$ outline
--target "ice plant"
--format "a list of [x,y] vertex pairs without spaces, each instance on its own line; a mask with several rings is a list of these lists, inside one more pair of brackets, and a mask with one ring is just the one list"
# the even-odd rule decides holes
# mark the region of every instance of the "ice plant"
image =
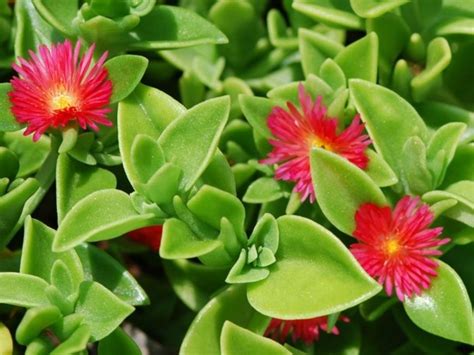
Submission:
[[78,41],[74,47],[70,41],[67,40],[63,43],[54,44],[49,47],[45,45],[39,46],[38,53],[30,52],[30,61],[23,58],[18,59],[19,64],[13,64],[13,68],[19,75],[11,80],[12,90],[9,95],[12,106],[11,110],[19,123],[27,124],[24,135],[33,134],[33,140],[38,140],[44,132],[50,128],[63,128],[75,122],[83,129],[89,127],[94,130],[98,129],[97,124],[112,125],[105,115],[111,111],[108,106],[112,92],[112,83],[107,77],[108,73],[103,65],[107,56],[107,52],[103,54],[94,65],[93,60],[94,45],[92,45],[80,59],[81,45]]
[[[309,319],[293,320],[284,320],[273,318],[270,323],[265,332],[265,336],[269,337],[279,342],[284,343],[290,334],[293,342],[300,340],[309,345],[319,340],[321,330],[327,333],[328,327],[328,316],[322,316]],[[335,326],[331,329],[330,334],[339,335],[339,329]],[[349,322],[349,318],[341,315],[340,319],[345,322]]]
[[160,248],[163,230],[163,225],[157,225],[153,226],[141,228],[128,233],[127,236],[134,241],[141,244],[148,246],[152,251],[157,252]]
[[433,220],[433,214],[429,209],[428,205],[421,203],[418,197],[405,196],[397,204],[393,211],[388,206],[380,207],[371,203],[362,204],[355,214],[356,228],[353,234],[359,242],[351,245],[350,249],[367,273],[378,280],[380,284],[384,285],[387,294],[391,295],[394,289],[397,296],[401,301],[416,294],[420,294],[423,289],[429,288],[432,278],[437,275],[436,269],[438,264],[432,257],[442,255],[441,251],[435,249],[439,246],[449,242],[449,238],[438,239],[438,236],[442,233],[443,227],[428,228]]
[[349,126],[343,132],[338,132],[339,119],[327,117],[327,109],[322,103],[321,95],[314,102],[305,91],[304,86],[299,84],[299,99],[301,110],[297,109],[293,103],[287,101],[288,111],[278,106],[273,108],[268,118],[267,124],[274,137],[268,141],[274,148],[262,162],[266,164],[279,164],[275,175],[276,179],[296,182],[295,190],[300,194],[302,202],[308,198],[314,203],[315,198],[310,169],[310,152],[313,147],[318,147],[326,149],[340,155],[361,168],[365,168],[368,163],[368,158],[365,153],[367,146],[371,143],[369,137],[363,133],[364,126],[360,121],[360,116],[356,115]]

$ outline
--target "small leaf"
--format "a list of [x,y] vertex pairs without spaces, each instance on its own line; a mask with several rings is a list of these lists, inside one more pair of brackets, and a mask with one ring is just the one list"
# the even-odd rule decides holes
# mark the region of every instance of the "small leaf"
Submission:
[[259,281],[264,279],[268,277],[269,273],[268,269],[252,267],[251,265],[248,265],[249,261],[249,256],[244,248],[241,253],[238,259],[229,272],[227,276],[225,281],[231,284],[246,283],[250,283]]
[[338,238],[319,225],[303,217],[289,216],[284,216],[277,219],[280,233],[280,245],[276,254],[277,262],[269,267],[270,275],[262,281],[248,285],[247,297],[251,305],[261,313],[275,318],[286,319],[305,319],[335,313],[354,306],[371,297],[380,291],[381,287],[365,273],[359,264]]
[[145,183],[155,174],[158,169],[164,165],[165,161],[164,153],[161,147],[155,139],[145,134],[138,134],[134,139],[131,149],[131,158],[134,169],[140,182]]
[[85,280],[94,281],[98,282],[107,288],[123,301],[135,306],[146,305],[150,303],[147,295],[143,289],[136,280],[125,268],[121,263],[104,251],[90,244],[84,243],[75,248],[76,252],[80,259],[84,270]]
[[35,276],[9,272],[0,273],[0,283],[3,287],[0,287],[0,304],[6,304],[29,308],[48,305],[49,301],[45,294],[45,290],[48,286],[47,282],[40,278]]
[[285,196],[286,192],[282,190],[281,184],[273,178],[269,177],[263,177],[256,180],[250,184],[245,194],[242,199],[245,203],[263,203],[277,200]]
[[422,140],[417,136],[413,136],[408,139],[405,144],[402,151],[402,160],[404,164],[402,168],[403,173],[402,177],[407,185],[407,189],[414,194],[422,194],[430,190],[433,186],[433,178],[427,166],[426,157],[426,149]]
[[120,55],[107,61],[104,66],[108,72],[108,79],[112,81],[113,87],[112,95],[110,99],[110,103],[114,103],[120,101],[128,96],[136,88],[143,76],[148,66],[148,59],[144,57],[136,55]]
[[80,314],[84,316],[84,324],[89,325],[91,336],[91,340],[94,341],[100,340],[108,335],[118,327],[126,317],[133,312],[134,307],[124,302],[103,286],[96,282],[86,281],[81,284],[78,299],[76,305],[75,313]]
[[186,259],[195,257],[206,254],[217,248],[220,244],[219,240],[207,239],[199,239],[188,226],[183,222],[174,218],[166,220],[163,230],[163,235],[160,250],[160,256],[165,259]]
[[248,245],[254,244],[258,247],[263,247],[267,248],[274,254],[278,251],[279,237],[279,233],[277,221],[275,219],[270,213],[266,213],[259,219],[248,241]]
[[230,321],[226,321],[223,327],[220,340],[221,352],[224,355],[239,355],[245,353],[247,354],[290,355],[293,354],[283,346],[273,340],[258,335],[251,331],[236,325]]
[[335,61],[331,59],[327,59],[321,66],[320,71],[320,76],[325,82],[331,86],[334,91],[337,91],[339,88],[347,86],[345,74],[339,65]]
[[338,53],[334,60],[342,69],[347,79],[361,79],[375,83],[377,77],[378,55],[378,38],[376,33],[372,32],[367,35],[363,38],[357,41],[352,43],[343,50]]
[[85,325],[80,325],[68,338],[68,339],[63,342],[54,349],[51,353],[51,355],[73,354],[85,350],[89,341],[91,335],[91,331],[89,326]]
[[356,14],[362,17],[367,18],[375,18],[380,16],[410,1],[408,0],[390,0],[381,2],[376,0],[350,0],[351,6]]
[[[192,108],[185,114],[168,126],[158,140],[165,154],[167,161],[172,163],[179,167],[183,172],[183,178],[181,184],[182,188],[189,190],[204,171],[214,155],[215,154],[218,142],[228,118],[230,107],[230,101],[229,97],[221,97],[206,101]],[[193,152],[192,156],[188,152]]]
[[345,159],[331,152],[322,149],[314,148],[311,154],[311,170],[315,193],[319,205],[325,216],[340,230],[351,236],[355,228],[355,214],[361,204],[370,202],[380,205],[386,204],[385,198],[382,192],[367,174],[356,166]]
[[[377,151],[400,177],[403,163],[402,156],[403,147],[407,139],[413,136],[418,136],[424,141],[427,136],[427,129],[424,122],[413,107],[401,97],[392,91],[383,87],[365,81],[352,79],[349,84],[353,100],[358,112],[360,112],[362,120],[366,123],[366,127]],[[390,136],[390,140],[385,138]]]
[[178,193],[180,178],[181,180],[182,173],[181,169],[170,163],[165,163],[149,180],[145,187],[146,195],[150,200],[159,205],[172,203],[173,197]]
[[46,305],[44,306],[36,307],[28,309],[26,312],[17,328],[15,337],[19,344],[23,345],[27,345],[37,337],[40,335],[43,330],[57,321],[61,318],[61,313],[57,307],[50,305]]
[[365,171],[374,182],[380,187],[392,186],[398,182],[398,178],[390,167],[380,155],[372,150],[367,148],[366,153],[369,159],[369,163]]
[[8,94],[12,89],[10,83],[0,83],[0,112],[2,112],[2,118],[0,121],[0,132],[6,132],[19,130],[21,128],[20,124],[16,121],[15,117],[11,111],[11,105],[10,100]]
[[183,341],[179,352],[183,355],[208,354],[221,354],[220,337],[224,323],[230,321],[237,325],[245,327],[250,330],[258,332],[262,334],[268,325],[268,318],[256,312],[249,304],[246,297],[246,288],[240,285],[236,285],[227,288],[222,291],[216,296],[210,300],[208,304],[199,312],[189,328]]
[[184,259],[179,260],[163,260],[164,269],[174,291],[181,300],[185,304],[193,311],[198,312],[211,298],[216,291],[221,288],[224,283],[225,278],[228,271],[227,268],[213,267],[196,263]]
[[446,264],[439,261],[438,275],[432,281],[430,288],[421,294],[405,300],[404,305],[406,311],[410,319],[417,325],[424,330],[428,332],[445,338],[470,344],[474,344],[474,329],[472,313],[472,307],[465,287],[462,281],[455,271]]
[[351,29],[359,29],[363,28],[363,20],[356,15],[350,12],[348,12],[335,8],[318,5],[319,4],[308,3],[303,0],[300,0],[293,2],[292,7],[297,11],[317,21],[329,26],[340,27]]
[[159,224],[159,222],[154,215],[150,214],[140,215],[135,209],[131,201],[130,196],[119,190],[108,189],[95,192],[83,199],[68,213],[59,227],[53,245],[53,250],[57,252],[64,251],[74,247],[85,241],[94,241],[105,240],[117,237],[129,231],[152,225]]
[[239,100],[241,107],[242,111],[250,125],[264,137],[269,139],[272,135],[267,124],[267,119],[272,109],[275,105],[269,100],[265,98],[260,97],[256,97],[248,95],[239,95]]
[[129,355],[138,355],[142,354],[140,349],[131,337],[124,331],[120,328],[118,328],[106,337],[99,342],[98,349],[98,355],[108,355],[117,354],[121,353]]

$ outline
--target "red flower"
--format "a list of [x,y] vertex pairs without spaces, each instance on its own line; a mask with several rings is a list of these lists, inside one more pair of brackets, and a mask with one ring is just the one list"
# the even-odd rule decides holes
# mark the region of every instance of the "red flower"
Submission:
[[12,90],[9,94],[13,112],[18,122],[27,124],[25,135],[33,133],[33,140],[38,140],[49,127],[55,128],[64,127],[73,121],[77,122],[82,129],[89,127],[94,130],[98,130],[97,123],[108,126],[112,124],[105,116],[111,111],[108,106],[112,92],[112,82],[107,79],[108,72],[103,66],[108,53],[104,53],[96,63],[92,65],[94,45],[90,47],[83,57],[79,60],[80,50],[80,41],[73,47],[70,41],[49,46],[39,45],[38,54],[30,51],[31,61],[19,58],[19,65],[14,63],[13,67],[20,75],[11,80]]
[[439,264],[431,257],[442,255],[441,251],[434,249],[449,242],[449,238],[437,239],[442,232],[442,227],[427,229],[433,220],[433,215],[426,204],[422,204],[417,197],[404,196],[398,203],[393,211],[388,207],[380,207],[370,203],[363,204],[355,214],[356,228],[353,234],[359,243],[352,244],[350,248],[353,254],[368,274],[377,279],[380,284],[385,285],[385,289],[388,295],[391,295],[394,288],[398,298],[403,301],[406,296],[410,297],[429,287],[433,277],[437,275],[436,269]]
[[322,104],[321,96],[314,103],[309,95],[305,93],[304,87],[300,83],[299,90],[299,99],[302,111],[298,110],[291,102],[287,103],[289,112],[280,107],[274,107],[268,118],[268,127],[275,138],[268,142],[274,147],[266,159],[261,162],[265,164],[280,164],[276,171],[276,179],[296,182],[295,190],[300,193],[302,201],[308,198],[314,203],[315,198],[310,169],[310,152],[313,147],[321,147],[341,155],[360,168],[365,168],[369,161],[364,151],[371,142],[367,135],[362,134],[364,126],[360,121],[360,116],[356,115],[351,124],[342,132],[338,133],[338,118],[328,118],[326,114],[327,109]]
[[127,236],[136,242],[144,245],[148,246],[152,251],[157,252],[160,248],[163,230],[163,225],[155,225],[157,226],[144,227],[128,233]]
[[[327,315],[326,316],[318,317],[309,319],[295,320],[284,320],[273,318],[270,323],[265,332],[265,336],[269,337],[281,343],[284,343],[290,334],[293,342],[300,340],[309,345],[319,339],[320,333],[320,329],[327,333],[328,319]],[[334,326],[331,331],[332,334],[338,335],[339,331],[337,327]],[[342,316],[339,319],[345,322],[349,322],[349,318]]]

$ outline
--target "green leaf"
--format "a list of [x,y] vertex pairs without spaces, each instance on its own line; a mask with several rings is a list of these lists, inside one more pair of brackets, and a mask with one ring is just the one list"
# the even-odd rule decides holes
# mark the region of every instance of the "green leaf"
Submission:
[[327,58],[333,58],[344,49],[344,46],[328,37],[320,33],[303,28],[299,28],[298,33],[299,49],[301,53],[301,62],[306,78],[310,74],[318,74],[321,66]]
[[179,260],[163,260],[164,269],[174,291],[184,304],[185,304],[192,310],[196,312],[200,310],[211,298],[216,291],[222,287],[227,273],[227,268],[215,267],[200,264],[183,259]]
[[356,166],[338,155],[323,149],[314,148],[311,153],[311,171],[314,188],[319,206],[330,222],[340,230],[349,235],[355,230],[355,214],[361,204],[370,202],[380,205],[385,205],[386,201],[382,192],[368,175]]
[[264,355],[291,355],[292,353],[283,346],[272,340],[258,335],[229,321],[226,321],[223,327],[220,341],[221,353],[224,355],[255,354]]
[[263,203],[277,200],[283,197],[287,194],[282,188],[281,184],[273,178],[269,177],[263,177],[256,180],[250,184],[242,199],[245,203]]
[[277,252],[279,243],[279,232],[277,222],[274,217],[270,213],[266,213],[259,219],[248,241],[248,245],[250,246],[254,244],[258,247],[262,247],[267,248],[274,254]]
[[284,216],[277,219],[280,233],[280,244],[276,256],[277,262],[269,267],[270,274],[265,280],[248,285],[247,297],[251,305],[262,314],[281,319],[305,319],[335,313],[354,306],[368,299],[380,291],[381,287],[365,273],[359,264],[338,238],[319,225],[303,217],[291,216]]
[[55,253],[51,250],[55,235],[55,231],[45,225],[41,222],[28,217],[25,222],[25,233],[23,245],[20,272],[24,274],[29,274],[40,277],[51,284],[51,272],[56,261],[61,260],[67,268],[71,277],[69,281],[71,283],[73,291],[77,290],[80,283],[84,280],[84,276],[81,263],[76,253],[72,250],[60,253]]
[[424,101],[432,92],[440,86],[441,78],[441,74],[448,66],[451,61],[451,50],[448,42],[445,38],[439,37],[431,41],[427,49],[427,60],[425,69],[411,81],[412,93],[413,97],[416,102]]
[[378,37],[376,33],[372,32],[363,38],[357,41],[352,43],[343,50],[338,53],[334,60],[342,69],[347,79],[363,79],[375,83],[377,78],[378,54]]
[[128,303],[134,306],[145,305],[149,304],[149,300],[147,295],[143,289],[136,280],[126,269],[122,264],[104,251],[90,244],[84,243],[75,248],[83,267],[85,279],[98,282],[107,288],[123,301]]
[[461,279],[452,268],[442,262],[439,262],[438,274],[432,281],[430,288],[421,294],[405,300],[404,305],[406,311],[410,319],[419,327],[428,332],[445,338],[470,344],[474,344],[474,328],[471,303],[465,287]]
[[5,323],[0,322],[0,352],[5,355],[12,355],[13,353],[13,342],[9,329],[3,324]]
[[59,252],[67,250],[76,246],[85,241],[95,241],[113,239],[129,231],[160,223],[153,214],[148,214],[140,215],[135,209],[132,203],[130,196],[120,190],[107,189],[92,193],[83,199],[68,213],[59,227],[53,245],[53,251]]
[[461,180],[474,180],[474,170],[470,167],[474,165],[474,143],[464,145],[460,145],[457,149],[453,158],[450,165],[448,166],[444,180],[443,185],[447,186]]
[[0,132],[4,132],[13,131],[19,130],[21,128],[20,124],[16,121],[15,117],[11,111],[11,105],[10,100],[8,94],[12,89],[11,84],[9,83],[0,83],[0,112],[2,112],[2,118],[0,121]]
[[84,324],[88,325],[90,329],[92,341],[100,340],[108,335],[116,329],[121,324],[124,319],[134,311],[135,308],[121,300],[105,287],[96,282],[86,281],[81,284],[78,299],[76,305],[75,313],[80,314],[84,316]]
[[426,158],[426,150],[425,145],[421,139],[417,136],[413,136],[408,139],[405,144],[402,151],[402,161],[405,163],[402,167],[402,177],[403,181],[406,185],[406,190],[407,190],[414,194],[422,194],[430,190],[433,186],[433,178],[428,168]]
[[230,321],[237,325],[245,327],[250,330],[255,331],[262,334],[268,325],[268,318],[257,313],[249,304],[246,297],[246,288],[238,285],[225,289],[210,301],[198,314],[189,328],[181,345],[180,354],[184,355],[207,354],[221,354],[220,339],[223,326],[226,321]]
[[191,199],[188,203],[188,208],[200,219],[214,228],[219,230],[222,218],[224,217],[228,219],[234,227],[238,236],[244,235],[244,230],[245,210],[243,205],[238,198],[233,195],[210,186],[203,186]]
[[275,105],[269,100],[265,98],[251,96],[249,95],[239,95],[239,100],[241,107],[242,111],[250,125],[263,137],[268,138],[273,137],[268,127],[267,123],[267,119],[272,109]]
[[370,178],[380,187],[392,186],[398,182],[398,178],[390,167],[381,156],[372,150],[367,148],[366,153],[369,159],[368,165],[365,170],[365,171]]
[[427,129],[422,119],[411,105],[398,95],[392,91],[383,87],[365,81],[352,79],[349,84],[353,100],[358,112],[360,112],[362,120],[366,123],[366,127],[377,151],[400,177],[403,163],[402,156],[403,147],[407,139],[413,136],[418,136],[425,142],[427,135]]
[[85,350],[89,341],[91,335],[91,331],[89,326],[85,325],[80,325],[69,337],[69,338],[56,347],[51,353],[51,355],[72,354],[80,352]]
[[[73,142],[74,146],[69,150],[65,149],[64,151],[61,149],[63,145],[60,146],[59,153],[64,153],[67,151],[68,154],[76,160],[83,163],[87,165],[93,166],[97,164],[97,161],[91,152],[96,141],[96,135],[92,132],[86,132],[79,135],[76,142]],[[63,137],[63,143],[66,141]]]
[[332,27],[354,29],[363,29],[363,20],[351,12],[347,12],[336,8],[323,6],[318,4],[308,3],[303,0],[298,0],[293,2],[292,7],[297,11],[317,21]]
[[19,170],[19,160],[13,152],[6,148],[0,146],[0,165],[2,168],[0,172],[0,178],[8,178],[11,182],[15,179]]
[[[268,269],[262,268],[253,267],[252,265],[248,265],[249,259],[249,255],[244,248],[242,250],[240,256],[231,269],[228,274],[225,281],[232,284],[245,283],[250,283],[259,281],[265,279],[270,273]],[[255,259],[257,256],[255,253]]]
[[464,18],[450,17],[442,20],[438,22],[433,30],[433,31],[436,36],[459,35],[457,34],[466,35],[474,35],[474,19],[470,18]]
[[191,258],[206,254],[217,248],[220,244],[219,240],[207,239],[202,239],[196,236],[192,230],[188,227],[186,223],[174,218],[167,219],[164,225],[162,240],[160,248],[160,256],[165,259],[182,259]]
[[218,142],[228,118],[230,107],[230,101],[229,97],[220,97],[203,102],[188,111],[182,116],[169,125],[159,138],[159,142],[165,154],[166,159],[180,168],[183,172],[183,178],[181,182],[182,188],[189,190],[204,171],[216,152]]
[[271,44],[276,47],[288,49],[293,49],[298,47],[298,40],[295,36],[291,36],[288,32],[288,29],[285,20],[285,18],[278,9],[272,9],[268,12],[267,19],[268,35]]
[[138,355],[142,354],[140,349],[131,337],[124,331],[120,328],[118,328],[106,337],[99,342],[98,349],[98,355],[110,355],[117,354],[121,353],[129,355]]
[[125,98],[131,93],[132,93],[144,75],[148,65],[148,59],[144,57],[136,55],[122,55],[113,58],[107,61],[104,66],[108,72],[108,79],[112,81],[113,87],[112,95],[110,99],[110,103],[114,103],[120,101]]
[[137,50],[154,50],[161,49],[180,48],[205,44],[224,44],[229,41],[224,34],[216,27],[195,13],[184,8],[162,5],[158,5],[150,13],[140,19],[140,23],[133,30],[132,34],[134,41],[130,44],[130,48]]
[[390,0],[381,2],[376,0],[350,0],[351,5],[355,13],[360,16],[366,18],[375,18],[380,16],[410,1],[408,0]]
[[45,294],[45,290],[48,286],[47,282],[40,278],[35,276],[9,272],[0,273],[0,283],[3,287],[0,287],[0,304],[6,304],[29,308],[48,305],[49,301]]
[[205,185],[209,185],[220,189],[234,195],[236,194],[236,183],[235,178],[229,163],[227,159],[222,152],[218,150],[206,169],[201,176],[201,180]]
[[320,76],[325,82],[331,86],[334,91],[335,91],[342,87],[344,88],[347,86],[346,79],[345,75],[340,66],[332,59],[329,58],[322,63],[320,70]]
[[118,127],[120,151],[123,161],[124,169],[130,182],[136,189],[140,182],[141,177],[135,165],[135,161],[132,157],[132,147],[137,136],[142,135],[149,136],[152,140],[156,140],[161,132],[165,129],[168,124],[187,110],[184,107],[170,96],[159,90],[140,84],[139,84],[133,92],[125,99],[120,102],[118,108]]
[[61,319],[61,313],[57,307],[50,305],[46,305],[28,309],[26,312],[17,328],[15,337],[19,344],[24,345],[28,344],[41,334],[44,329]]
[[75,36],[75,30],[73,26],[73,21],[77,14],[78,8],[78,0],[62,1],[59,2],[54,0],[31,0],[38,12],[47,22],[67,36]]
[[116,178],[114,174],[104,169],[94,166],[89,166],[81,163],[74,159],[72,159],[66,154],[60,154],[57,162],[56,177],[56,191],[58,222],[60,224],[66,215],[77,202],[94,192],[106,189],[112,189],[116,187]]
[[146,195],[150,200],[159,205],[162,204],[167,204],[171,203],[174,196],[178,193],[179,187],[179,183],[181,179],[182,173],[181,169],[170,163],[165,163],[149,180],[145,187]]

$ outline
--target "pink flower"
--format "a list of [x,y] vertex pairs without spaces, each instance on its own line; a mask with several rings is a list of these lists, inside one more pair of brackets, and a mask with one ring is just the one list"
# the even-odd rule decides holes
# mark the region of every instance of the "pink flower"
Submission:
[[[281,343],[284,343],[290,334],[293,342],[300,340],[309,345],[318,340],[320,335],[321,330],[327,333],[328,319],[327,315],[326,316],[318,317],[309,319],[293,320],[284,320],[273,318],[270,323],[265,332],[265,336],[269,337]],[[332,334],[338,335],[339,331],[337,327],[334,326],[331,331]],[[349,318],[341,315],[340,319],[345,322],[349,322]]]
[[140,244],[148,246],[152,251],[157,252],[160,248],[163,230],[163,225],[155,225],[157,226],[144,227],[128,233],[127,236],[131,239]]
[[426,204],[421,204],[418,197],[405,196],[398,203],[393,211],[388,207],[380,207],[371,203],[362,204],[355,215],[356,227],[353,235],[359,242],[351,245],[350,249],[367,273],[378,280],[380,284],[384,285],[387,294],[391,295],[394,288],[398,298],[403,301],[406,296],[410,297],[416,294],[420,294],[423,289],[429,288],[432,278],[437,275],[436,269],[439,264],[431,257],[442,255],[441,251],[435,249],[439,246],[449,242],[449,238],[437,239],[442,232],[442,227],[428,229],[433,220],[433,215]]
[[37,141],[48,128],[63,128],[75,120],[82,129],[89,127],[94,130],[98,130],[97,123],[108,126],[112,124],[105,116],[111,111],[108,107],[112,91],[112,82],[107,79],[108,72],[103,66],[108,53],[104,53],[96,63],[92,64],[94,45],[89,48],[80,60],[80,42],[76,42],[74,49],[70,41],[49,46],[39,45],[38,54],[30,51],[30,61],[19,58],[19,64],[14,64],[13,68],[20,75],[11,80],[12,90],[9,94],[13,112],[18,122],[28,124],[24,134],[33,134],[33,140]]
[[345,158],[362,169],[368,165],[368,158],[365,153],[366,148],[371,142],[368,136],[363,134],[364,126],[360,121],[360,116],[356,115],[351,124],[342,132],[338,133],[338,119],[326,117],[327,108],[323,106],[321,97],[317,98],[316,102],[312,101],[311,97],[306,93],[302,84],[299,85],[299,99],[302,111],[298,110],[291,101],[287,103],[288,111],[280,107],[274,107],[268,118],[268,127],[275,138],[268,142],[274,147],[266,159],[261,162],[265,164],[280,164],[276,171],[276,179],[296,182],[295,190],[300,193],[302,202],[309,197],[310,202],[314,202],[315,198],[310,169],[310,152],[313,147],[320,147],[338,154]]

